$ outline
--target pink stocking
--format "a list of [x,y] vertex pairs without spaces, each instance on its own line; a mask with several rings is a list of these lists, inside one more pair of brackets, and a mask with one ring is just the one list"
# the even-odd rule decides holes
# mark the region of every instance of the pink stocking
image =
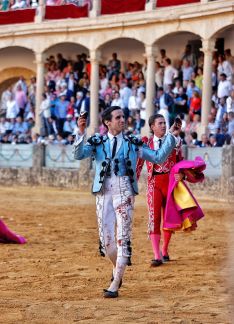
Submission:
[[164,256],[168,256],[168,248],[172,233],[173,232],[164,230],[163,233],[163,239],[162,254]]
[[155,260],[161,260],[160,249],[160,239],[161,235],[159,234],[150,234],[150,237],[153,250],[154,254]]

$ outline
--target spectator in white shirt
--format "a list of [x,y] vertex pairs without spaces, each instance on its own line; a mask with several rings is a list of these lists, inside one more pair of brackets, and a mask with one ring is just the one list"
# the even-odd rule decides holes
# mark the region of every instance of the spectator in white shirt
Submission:
[[129,99],[128,103],[128,107],[130,111],[131,116],[132,115],[136,115],[135,114],[140,108],[139,99],[137,95],[137,89],[135,88],[132,89],[132,94]]
[[11,6],[11,9],[15,9],[26,8],[27,6],[26,7],[26,2],[22,0],[16,0],[13,6]]
[[212,133],[212,135],[217,133],[218,125],[215,119],[215,116],[211,114],[209,114],[208,117],[208,124],[207,129],[208,127],[209,135],[211,135]]
[[168,58],[166,59],[165,60],[164,78],[163,83],[164,87],[164,91],[168,92],[169,85],[172,85],[174,81],[174,79],[178,77],[178,73],[177,69],[174,68],[171,64],[171,60]]
[[224,56],[220,54],[218,57],[218,59],[219,63],[217,68],[218,74],[219,77],[221,74],[225,74],[227,78],[227,80],[231,81],[233,72],[232,66],[229,61],[225,60],[225,58]]
[[229,121],[228,126],[228,130],[227,132],[232,138],[234,134],[234,114],[233,112],[229,112],[231,113],[228,113],[228,119]]
[[172,92],[174,95],[178,95],[179,93],[179,89],[180,89],[182,85],[181,86],[181,82],[178,78],[176,81],[175,79],[175,86],[172,91]]
[[145,84],[144,80],[140,80],[139,83],[139,85],[137,89],[137,95],[140,100],[141,92],[146,92]]
[[156,62],[155,65],[155,82],[158,88],[163,86],[163,70],[159,62]]
[[100,89],[99,91],[100,95],[104,97],[104,94],[108,87],[108,80],[104,72],[102,72],[100,76]]
[[120,96],[123,102],[125,110],[126,109],[128,109],[128,105],[129,99],[131,96],[132,92],[130,88],[128,87],[127,82],[126,83],[125,81],[121,83],[120,88]]
[[114,94],[114,98],[111,104],[111,106],[118,106],[122,108],[123,109],[124,109],[124,105],[123,101],[120,97],[120,94],[117,90]]
[[234,57],[231,52],[231,51],[230,47],[229,49],[225,49],[224,53],[225,57],[226,60],[231,64],[233,73],[234,73]]
[[31,5],[32,8],[37,8],[38,7],[38,3],[37,0],[32,0]]
[[218,109],[216,115],[215,121],[219,128],[220,126],[221,128],[221,125],[223,118],[224,113],[228,112],[227,111],[225,98],[220,98],[220,101],[218,105]]
[[194,70],[193,69],[190,65],[190,63],[187,59],[183,60],[182,72],[183,74],[183,87],[186,87],[188,83],[191,79],[192,74]]
[[183,63],[183,60],[186,60],[190,62],[190,66],[192,66],[194,68],[197,64],[197,60],[196,56],[192,51],[192,49],[191,44],[187,44],[185,47],[184,53],[183,54],[181,60]]
[[227,98],[226,103],[227,109],[227,113],[232,112],[234,113],[234,91],[233,89],[229,97]]
[[60,88],[64,87],[67,87],[67,84],[65,78],[65,73],[61,72],[59,78],[58,76],[56,84],[56,88],[57,92]]
[[6,126],[6,122],[5,117],[1,117],[0,120],[0,135],[6,134],[5,133],[7,129]]
[[1,98],[1,111],[5,113],[7,109],[7,105],[6,104],[10,97],[12,93],[11,91],[11,87],[10,87],[4,91],[3,92]]
[[140,114],[141,120],[142,118],[145,122],[146,118],[146,97],[145,92],[141,92],[140,95],[140,103],[139,101],[140,107]]
[[226,79],[226,74],[222,73],[220,76],[220,80],[218,85],[217,94],[218,98],[227,97],[229,96],[232,90],[232,86],[230,81]]
[[67,137],[69,135],[73,134],[76,127],[76,123],[74,119],[73,121],[73,116],[70,114],[69,114],[66,116],[66,120],[63,126],[63,132],[65,137]]
[[50,100],[46,95],[44,92],[42,96],[43,99],[41,103],[39,113],[41,117],[42,127],[42,136],[48,136],[50,133],[51,135],[51,124],[50,120],[51,116],[51,107]]
[[7,110],[6,111],[6,118],[9,119],[13,119],[17,117],[15,116],[17,116],[19,112],[19,108],[17,104],[15,98],[14,100],[13,94],[10,94],[9,99],[8,101],[7,99],[6,106]]

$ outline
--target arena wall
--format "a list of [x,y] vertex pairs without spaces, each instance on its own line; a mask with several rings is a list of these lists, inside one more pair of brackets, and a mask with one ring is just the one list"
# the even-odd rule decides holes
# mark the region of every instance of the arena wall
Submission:
[[[45,159],[44,154],[45,150],[43,146],[38,145],[34,146],[33,159],[33,167],[29,168],[7,168],[9,167],[1,168],[0,166],[0,184],[11,186],[15,185],[30,186],[46,186],[77,189],[87,191],[91,190],[92,180],[93,182],[94,170],[91,160],[86,160],[80,161],[79,168],[75,169],[48,168],[44,166]],[[191,185],[191,189],[196,192],[198,197],[204,197],[219,200],[229,200],[233,199],[234,191],[234,146],[223,146],[222,161],[222,175],[219,177],[206,177],[205,181],[201,184]],[[146,189],[146,173],[140,177],[139,185],[140,193],[145,193]]]

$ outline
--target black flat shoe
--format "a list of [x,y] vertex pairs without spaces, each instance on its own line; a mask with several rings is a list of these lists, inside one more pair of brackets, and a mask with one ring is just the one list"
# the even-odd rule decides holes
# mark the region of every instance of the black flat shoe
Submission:
[[162,256],[162,259],[164,263],[171,261],[170,260],[170,259],[169,255],[166,255]]
[[156,259],[158,260],[152,260],[151,263],[151,267],[157,267],[163,264],[162,260]]
[[103,292],[103,297],[106,298],[117,298],[118,296],[118,291],[113,292],[111,291],[106,290],[108,289],[104,289]]
[[[119,284],[119,288],[121,288],[122,284],[122,279],[121,279]],[[114,280],[114,277],[112,273],[111,282]]]

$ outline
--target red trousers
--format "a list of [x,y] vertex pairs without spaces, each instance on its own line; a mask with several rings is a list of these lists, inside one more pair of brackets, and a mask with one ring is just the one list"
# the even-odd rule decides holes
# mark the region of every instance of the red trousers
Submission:
[[161,222],[162,214],[164,218],[164,215],[166,204],[168,190],[169,180],[169,173],[167,174],[162,174],[153,176],[149,181],[148,179],[147,201],[148,208],[149,214],[149,219],[148,230],[149,234],[161,234],[160,225],[161,227]]

